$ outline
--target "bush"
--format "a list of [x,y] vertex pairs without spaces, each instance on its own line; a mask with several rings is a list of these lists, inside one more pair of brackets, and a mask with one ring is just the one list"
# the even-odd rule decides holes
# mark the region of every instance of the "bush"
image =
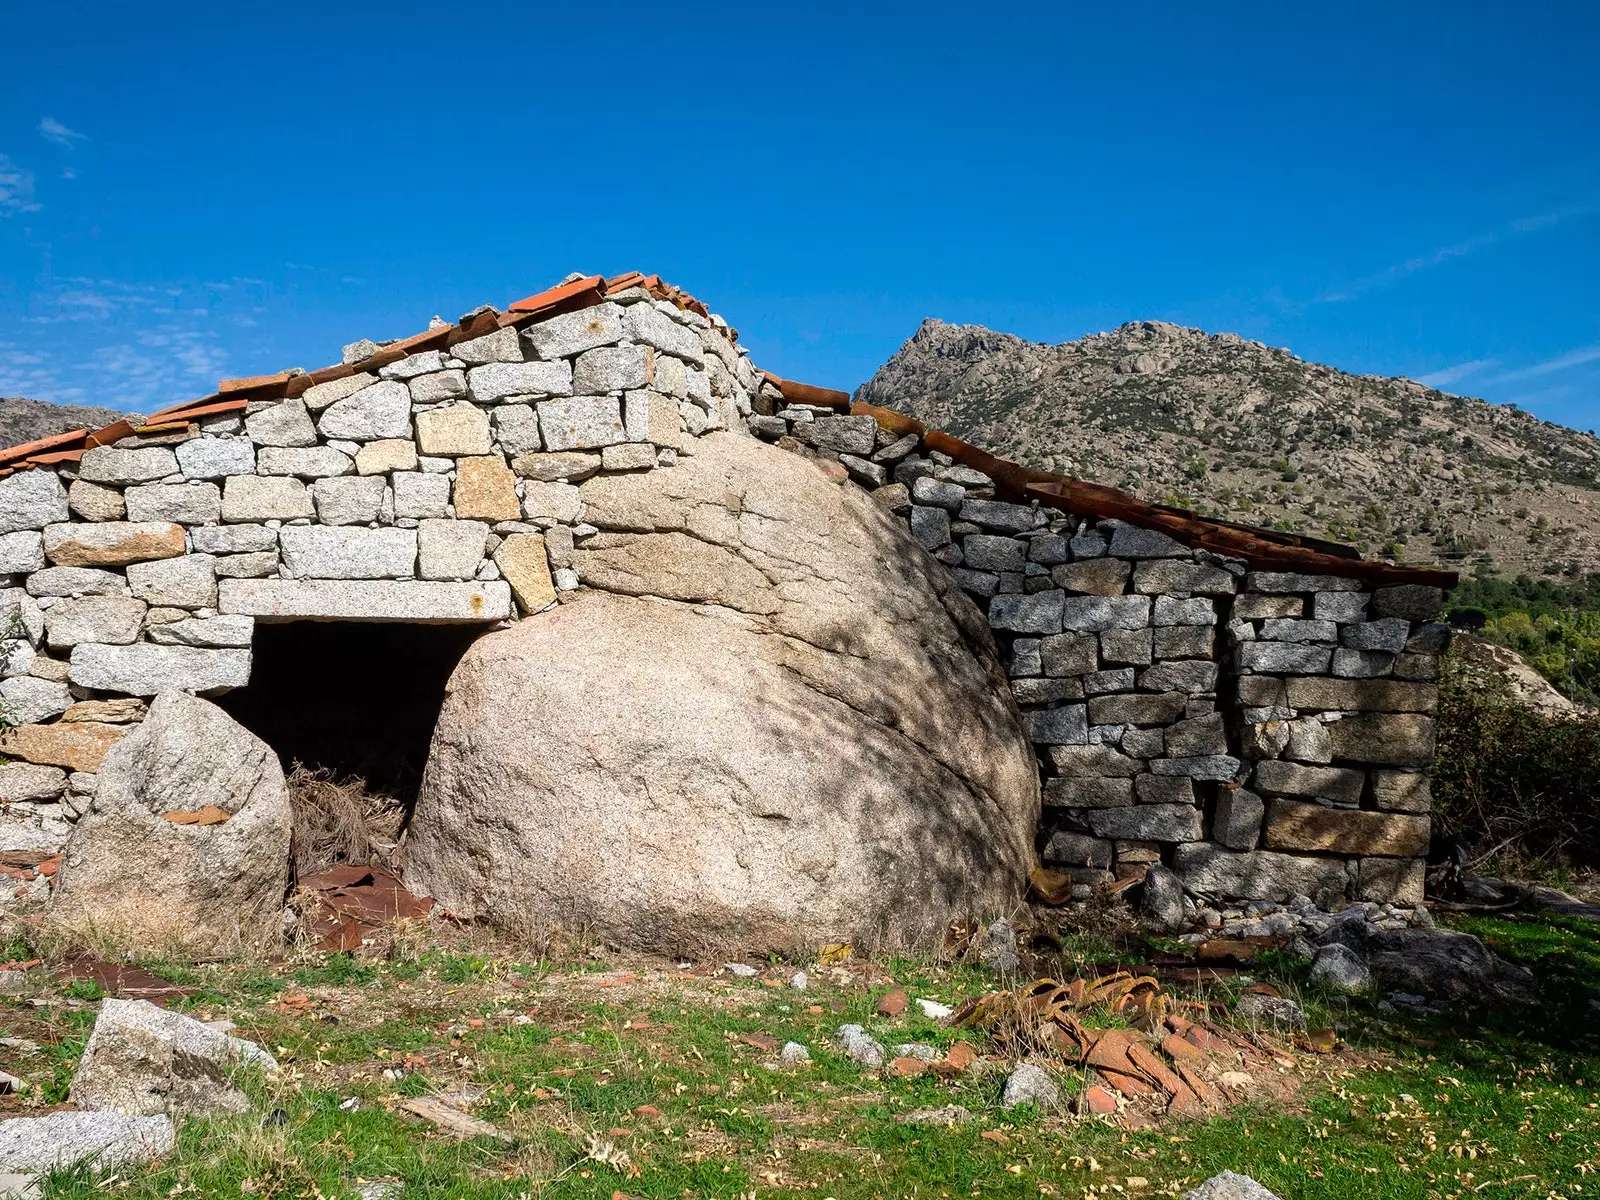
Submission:
[[1437,757],[1434,764],[1433,791],[1438,832],[1465,838],[1478,855],[1553,866],[1600,866],[1600,714],[1548,715],[1515,700],[1503,675],[1448,654],[1443,661],[1439,692]]

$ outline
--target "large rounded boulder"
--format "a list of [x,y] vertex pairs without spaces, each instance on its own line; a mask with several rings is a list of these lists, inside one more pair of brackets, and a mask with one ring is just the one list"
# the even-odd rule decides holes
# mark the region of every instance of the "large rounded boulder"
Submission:
[[575,554],[586,589],[559,607],[477,641],[452,676],[407,841],[406,882],[462,915],[510,925],[585,929],[622,943],[668,950],[781,949],[834,941],[911,944],[937,937],[952,918],[1000,913],[1020,899],[1032,864],[1039,805],[1038,770],[982,615],[891,515],[863,491],[834,482],[813,462],[738,435],[712,434],[674,468],[593,478],[582,487],[587,521],[601,529]]
[[100,765],[95,799],[68,839],[51,908],[56,917],[145,953],[220,955],[280,943],[284,899],[289,880],[292,812],[281,764],[273,750],[211,702],[171,690],[157,695],[144,722],[108,752]]

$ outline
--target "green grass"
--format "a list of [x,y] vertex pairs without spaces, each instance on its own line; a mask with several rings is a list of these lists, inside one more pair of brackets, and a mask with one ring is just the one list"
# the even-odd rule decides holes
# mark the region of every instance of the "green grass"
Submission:
[[[910,1011],[896,1022],[875,1015],[881,987],[837,986],[815,967],[809,993],[631,964],[644,979],[604,988],[606,962],[576,968],[434,953],[412,963],[358,963],[343,955],[290,967],[190,967],[194,1012],[230,1017],[284,1060],[277,1079],[246,1079],[257,1106],[250,1116],[184,1123],[177,1153],[155,1167],[99,1179],[85,1171],[52,1180],[49,1197],[352,1197],[357,1180],[399,1179],[407,1198],[636,1197],[1098,1197],[1175,1195],[1223,1168],[1249,1174],[1288,1200],[1440,1200],[1483,1196],[1511,1200],[1600,1195],[1600,1130],[1590,1001],[1600,997],[1600,933],[1583,921],[1462,920],[1504,954],[1535,965],[1545,981],[1540,1003],[1526,1013],[1414,1018],[1381,1013],[1374,1006],[1307,995],[1314,1017],[1338,1022],[1357,1053],[1325,1057],[1297,1099],[1135,1133],[1090,1120],[1000,1109],[1001,1071],[946,1082],[929,1075],[902,1080],[868,1074],[836,1052],[829,1036],[845,1020],[863,1024],[886,1044],[921,1040],[944,1048],[964,1036]],[[42,1099],[60,1099],[94,1014],[88,1003],[27,1014],[7,1001],[0,1022],[28,1020],[45,1051],[9,1068],[41,1083]],[[397,1108],[402,1099],[466,1084],[486,1089],[472,1111],[511,1134],[510,1141],[448,1139]],[[897,960],[886,967],[913,994],[953,1000],[989,986],[980,974]],[[773,1055],[739,1039],[757,1033],[808,1044],[814,1061],[799,1069],[769,1070]],[[902,1124],[908,1111],[962,1104],[976,1119],[951,1129]],[[1283,962],[1263,968],[1294,990],[1304,982]],[[298,994],[317,1001],[305,1011],[276,1004]],[[605,1143],[628,1156],[616,1166],[600,1161]],[[383,1079],[383,1068],[410,1063],[400,1080]],[[1067,948],[1093,960],[1102,950]]]

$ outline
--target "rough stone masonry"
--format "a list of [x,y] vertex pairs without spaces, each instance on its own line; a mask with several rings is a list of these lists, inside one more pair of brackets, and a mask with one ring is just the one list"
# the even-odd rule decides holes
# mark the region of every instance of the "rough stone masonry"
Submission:
[[1437,658],[1447,642],[1440,589],[1413,585],[1371,588],[1350,577],[1260,571],[1127,523],[999,500],[991,478],[863,416],[786,399],[782,385],[758,372],[726,323],[671,292],[632,283],[593,304],[397,358],[372,341],[346,347],[347,373],[294,394],[124,437],[0,479],[0,757],[0,850],[55,854],[93,798],[99,759],[143,718],[146,698],[168,689],[205,695],[248,686],[255,621],[334,620],[500,623],[527,618],[585,586],[576,552],[594,538],[577,484],[596,475],[668,470],[712,430],[750,434],[817,460],[843,486],[864,488],[899,517],[985,614],[1008,668],[1019,719],[1037,750],[1046,798],[1041,855],[1084,889],[1161,860],[1200,898],[1421,901]]

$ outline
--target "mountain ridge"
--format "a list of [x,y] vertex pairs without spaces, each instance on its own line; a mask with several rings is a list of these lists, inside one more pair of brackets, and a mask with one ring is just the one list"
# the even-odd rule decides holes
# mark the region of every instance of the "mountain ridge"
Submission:
[[1354,544],[1367,554],[1413,565],[1438,564],[1466,572],[1560,576],[1600,570],[1600,438],[1534,417],[1518,408],[1451,394],[1408,379],[1345,373],[1232,333],[1212,333],[1159,321],[1138,321],[1062,344],[1030,342],[1009,333],[928,318],[857,393],[857,398],[907,413],[1005,457],[1213,516]]

